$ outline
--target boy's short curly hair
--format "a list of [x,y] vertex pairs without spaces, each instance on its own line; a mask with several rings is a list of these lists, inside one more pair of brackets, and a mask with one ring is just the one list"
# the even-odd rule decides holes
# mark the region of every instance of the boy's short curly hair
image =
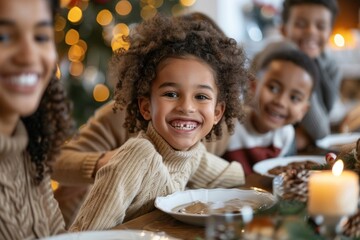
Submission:
[[336,18],[339,10],[337,0],[284,0],[283,5],[282,14],[282,19],[283,23],[287,22],[290,16],[291,7],[304,4],[312,4],[321,5],[327,8],[332,14],[332,24],[334,24]]
[[284,48],[286,49],[277,49],[269,53],[260,64],[261,65],[259,67],[260,71],[265,69],[269,66],[271,62],[279,60],[282,61],[286,61],[291,62],[304,70],[311,76],[313,85],[312,89],[316,88],[315,87],[319,82],[319,75],[317,67],[314,61],[308,56],[303,52],[297,49],[289,49]]
[[[141,97],[150,97],[151,83],[156,78],[157,70],[157,66],[164,60],[168,58],[185,58],[189,56],[193,56],[210,65],[214,72],[214,77],[219,90],[217,102],[224,102],[226,106],[223,119],[225,119],[229,132],[232,133],[234,127],[232,119],[236,118],[241,120],[243,116],[243,106],[247,96],[249,74],[245,68],[245,62],[246,60],[244,51],[238,47],[236,41],[219,32],[209,24],[204,21],[188,20],[184,18],[157,15],[153,18],[143,22],[133,29],[129,37],[123,40],[130,42],[130,46],[129,50],[121,49],[115,52],[110,62],[109,68],[111,77],[117,82],[114,97],[115,101],[114,110],[127,108],[127,116],[124,126],[130,132],[134,133],[147,128],[148,122],[142,117],[138,105],[138,99]],[[222,134],[221,124],[217,124],[205,138],[209,139],[213,136],[220,137]]]

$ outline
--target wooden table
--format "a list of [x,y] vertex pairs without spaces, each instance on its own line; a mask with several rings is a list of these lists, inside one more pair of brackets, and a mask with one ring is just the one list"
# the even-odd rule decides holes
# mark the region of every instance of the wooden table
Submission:
[[[146,230],[154,232],[163,232],[172,237],[188,240],[205,239],[205,228],[191,225],[181,222],[175,219],[169,215],[159,210],[154,210],[154,211],[127,222],[123,224],[117,226],[113,229],[135,229]],[[272,188],[272,178],[266,177],[255,173],[250,175],[246,179],[246,183],[244,186],[245,188],[250,187],[257,187],[271,192]]]

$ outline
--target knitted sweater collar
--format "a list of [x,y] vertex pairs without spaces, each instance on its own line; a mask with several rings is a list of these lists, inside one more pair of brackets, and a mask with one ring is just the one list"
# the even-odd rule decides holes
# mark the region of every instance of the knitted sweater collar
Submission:
[[28,143],[28,137],[26,129],[24,125],[21,121],[19,121],[14,132],[12,136],[7,136],[0,134],[0,155],[4,155],[12,153],[20,152],[24,151]]
[[157,150],[162,156],[165,162],[166,161],[172,161],[176,160],[193,158],[199,154],[201,152],[203,152],[205,147],[199,142],[197,143],[188,150],[186,151],[182,151],[176,150],[169,145],[157,132],[152,125],[152,123],[150,122],[147,129],[146,134],[149,139],[154,143],[155,147]]

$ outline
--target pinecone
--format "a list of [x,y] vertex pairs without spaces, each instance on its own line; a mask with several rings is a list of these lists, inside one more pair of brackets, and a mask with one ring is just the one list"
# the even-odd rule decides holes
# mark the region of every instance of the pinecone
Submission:
[[283,176],[283,194],[282,198],[286,200],[296,200],[302,202],[306,202],[308,197],[308,180],[310,175],[310,171],[305,169],[299,170],[295,169],[291,169],[291,170],[286,171]]
[[360,213],[359,210],[356,214],[349,218],[346,224],[344,225],[343,230],[343,234],[348,237],[355,238],[360,237]]

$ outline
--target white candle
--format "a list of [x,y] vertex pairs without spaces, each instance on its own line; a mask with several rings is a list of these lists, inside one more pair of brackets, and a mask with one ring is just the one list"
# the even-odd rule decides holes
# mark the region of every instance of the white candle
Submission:
[[309,178],[309,188],[308,211],[311,215],[340,216],[347,216],[355,213],[357,210],[359,194],[359,184],[358,175],[352,171],[343,171],[343,162],[339,159],[334,165],[332,171],[321,171],[312,173]]

